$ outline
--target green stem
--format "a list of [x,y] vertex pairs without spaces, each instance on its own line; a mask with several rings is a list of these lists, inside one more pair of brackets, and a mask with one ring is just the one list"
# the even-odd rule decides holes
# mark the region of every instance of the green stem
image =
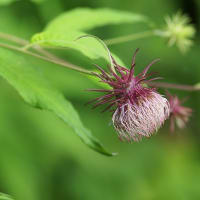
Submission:
[[[3,33],[0,32],[0,38],[2,38],[16,43],[22,46],[25,46],[25,48],[7,44],[1,43],[0,42],[0,47],[2,47],[17,51],[25,54],[30,55],[43,60],[56,64],[63,66],[76,71],[90,75],[97,76],[96,73],[88,70],[83,69],[81,66],[78,66],[63,60],[43,49],[38,45],[29,45],[29,42],[25,40],[12,35],[7,34]],[[148,31],[141,33],[133,34],[126,36],[125,36],[103,41],[108,45],[117,44],[123,42],[128,42],[126,41],[134,40],[146,37],[151,36],[156,34],[155,30],[153,31]],[[148,82],[149,86],[165,88],[176,89],[188,91],[200,91],[200,85],[198,84],[193,86],[189,85],[185,85],[175,84],[163,82]],[[31,47],[38,53],[35,53],[28,50],[29,47]],[[39,53],[43,54],[42,55],[38,54]]]
[[27,45],[29,42],[28,41],[17,37],[12,35],[0,32],[0,38],[2,38],[16,43],[20,45]]
[[130,41],[139,39],[147,37],[152,36],[155,34],[154,31],[147,31],[140,33],[136,33],[124,36],[117,37],[112,39],[104,40],[104,42],[108,45],[118,44],[121,43]]
[[[22,46],[23,47],[17,47],[12,45],[4,44],[5,43],[0,44],[0,46],[14,50],[19,51],[23,53],[28,54],[41,59],[69,68],[80,72],[92,75],[95,75],[95,73],[84,69],[81,67],[68,62],[61,59],[45,50],[38,45],[33,45],[28,42],[28,41],[17,37],[9,34],[0,32],[0,38],[7,39],[5,40],[11,41]],[[43,55],[43,56],[40,55],[27,50],[30,48],[28,47],[32,48],[31,47],[37,52]]]
[[87,74],[91,75],[95,75],[95,73],[88,70],[86,70],[82,68],[79,66],[66,62],[67,61],[63,62],[62,60],[56,60],[43,56],[40,55],[23,49],[12,45],[1,43],[0,42],[0,47],[2,47],[13,50],[29,55],[30,55],[43,60],[56,64],[63,66],[76,71]]
[[[0,32],[0,38],[2,38],[15,43],[22,46],[21,49],[25,50],[29,50],[27,49],[31,48],[37,52],[40,53],[45,56],[52,59],[59,60],[59,58],[45,50],[41,47],[39,45],[35,45],[28,43],[30,42],[24,39],[20,38],[19,38],[15,36],[5,33]],[[62,60],[62,62],[66,62],[64,61]]]

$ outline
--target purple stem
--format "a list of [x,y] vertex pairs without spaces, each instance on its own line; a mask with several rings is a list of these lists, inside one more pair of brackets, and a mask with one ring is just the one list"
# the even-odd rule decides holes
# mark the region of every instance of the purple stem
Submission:
[[179,84],[175,84],[163,82],[153,82],[149,81],[151,82],[144,82],[150,86],[156,87],[167,88],[176,89],[188,91],[200,91],[200,86],[185,85]]

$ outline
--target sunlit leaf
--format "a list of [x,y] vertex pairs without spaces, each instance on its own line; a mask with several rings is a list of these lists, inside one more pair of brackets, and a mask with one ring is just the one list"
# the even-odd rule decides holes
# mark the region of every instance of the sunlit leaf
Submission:
[[[21,0],[0,0],[0,6],[3,5],[8,5],[13,2],[19,1],[23,1]],[[29,0],[35,3],[41,3],[47,0]]]
[[38,3],[42,3],[48,0],[31,0],[32,2],[36,3],[40,4]]
[[0,193],[0,200],[13,200],[10,196],[6,194]]
[[49,83],[37,70],[37,68],[30,65],[26,57],[16,53],[14,53],[6,49],[0,48],[0,75],[6,79],[19,93],[28,104],[34,107],[42,109],[47,110],[55,114],[67,124],[74,129],[74,130],[84,143],[94,150],[107,155],[112,155],[105,150],[100,142],[96,138],[92,136],[89,130],[84,127],[76,111],[68,100],[66,100],[62,94],[52,87]]
[[[110,59],[106,50],[99,41],[98,41],[94,38],[85,38],[78,40],[76,39],[81,36],[86,35],[86,33],[74,31],[72,31],[66,35],[62,34],[56,33],[45,32],[37,34],[32,38],[32,43],[37,44],[48,47],[49,46],[59,47],[66,48],[70,48],[76,50],[80,52],[84,55],[91,59],[97,59],[101,58],[106,60],[109,64],[110,63]],[[119,64],[123,65],[123,63],[116,55],[112,54],[114,58],[118,61]]]
[[[43,32],[34,35],[31,41],[33,44],[37,44],[54,47],[62,47],[74,49],[80,52],[85,56],[89,57],[91,59],[95,59],[102,58],[109,61],[109,59],[105,50],[99,42],[93,38],[85,38],[77,41],[76,39],[81,36],[86,35],[88,30],[96,27],[113,24],[132,23],[145,22],[149,22],[145,16],[131,13],[104,8],[98,9],[82,8],[78,8],[60,15],[51,22],[47,26]],[[121,65],[120,59],[116,59]]]
[[86,31],[92,29],[96,27],[114,24],[131,23],[148,22],[148,20],[145,16],[138,14],[117,10],[106,8],[93,9],[89,8],[78,8],[73,10],[72,10],[62,14],[56,18],[51,22],[48,25],[45,29],[45,31],[55,32],[64,34],[68,34],[71,30]]
[[1,0],[0,2],[0,6],[8,5],[9,4],[16,1],[17,0]]

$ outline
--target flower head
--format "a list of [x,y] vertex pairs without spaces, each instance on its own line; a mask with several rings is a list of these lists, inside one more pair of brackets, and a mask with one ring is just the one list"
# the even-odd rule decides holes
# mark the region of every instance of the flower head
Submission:
[[156,32],[161,36],[169,38],[169,43],[168,41],[169,46],[176,44],[179,49],[184,53],[185,52],[190,48],[193,43],[192,39],[193,39],[195,34],[195,30],[194,26],[190,24],[190,18],[186,15],[184,15],[180,12],[178,12],[178,13],[171,17],[167,16],[165,20],[166,22],[166,26],[165,30]]
[[180,128],[184,128],[186,123],[188,122],[189,118],[190,117],[192,113],[192,109],[187,107],[185,107],[181,105],[182,103],[177,96],[173,96],[168,93],[168,97],[170,105],[170,130],[173,132],[175,129],[175,123]]
[[114,67],[109,74],[97,65],[102,74],[97,74],[101,81],[109,85],[112,89],[108,90],[98,89],[92,89],[89,91],[107,92],[104,96],[99,97],[90,102],[98,101],[94,106],[95,107],[107,103],[109,103],[104,111],[114,108],[114,110],[112,118],[113,124],[118,133],[118,135],[121,140],[132,141],[136,141],[140,140],[144,137],[149,137],[159,129],[164,122],[169,116],[169,104],[166,98],[165,98],[157,92],[155,88],[151,88],[145,87],[143,83],[148,83],[148,81],[152,81],[159,78],[154,78],[146,80],[149,75],[147,73],[152,64],[158,60],[156,60],[151,63],[138,75],[134,77],[135,60],[136,54],[138,50],[137,49],[133,57],[131,68],[130,70],[126,68],[119,66],[112,57],[112,62]]

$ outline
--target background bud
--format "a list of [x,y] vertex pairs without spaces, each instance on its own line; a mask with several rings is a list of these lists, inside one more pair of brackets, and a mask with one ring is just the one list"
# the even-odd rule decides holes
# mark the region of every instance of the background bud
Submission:
[[172,133],[175,129],[175,124],[180,128],[184,128],[190,117],[192,113],[192,109],[187,107],[182,106],[182,102],[183,103],[177,96],[172,96],[171,94],[167,93],[168,99],[169,99],[170,107],[170,130]]
[[185,52],[190,48],[193,43],[192,38],[193,40],[196,31],[193,25],[191,24],[190,23],[191,19],[186,15],[182,14],[181,12],[177,12],[174,16],[170,17],[168,15],[165,19],[166,23],[166,27],[162,30],[157,30],[156,33],[159,36],[168,38],[168,42],[169,46],[176,45],[180,50],[180,51],[184,53]]

